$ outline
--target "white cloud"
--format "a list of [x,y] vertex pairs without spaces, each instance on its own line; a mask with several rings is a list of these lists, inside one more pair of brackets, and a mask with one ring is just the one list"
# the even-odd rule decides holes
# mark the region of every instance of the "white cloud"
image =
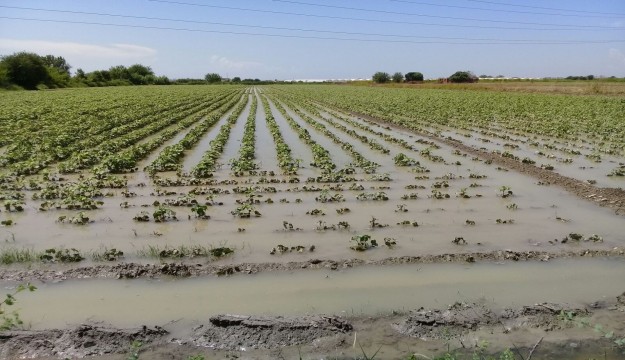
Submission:
[[258,70],[263,68],[263,64],[258,62],[248,61],[238,61],[229,59],[221,56],[214,55],[210,57],[210,63],[215,69],[215,71],[251,71]]
[[92,58],[93,59],[113,59],[122,61],[127,60],[153,58],[157,53],[156,49],[130,44],[117,44],[103,45],[87,44],[71,42],[61,42],[33,40],[0,39],[0,51],[4,53],[10,52],[27,51],[34,52],[43,55],[50,54],[58,56],[63,56],[67,58],[74,58],[78,57],[82,59]]

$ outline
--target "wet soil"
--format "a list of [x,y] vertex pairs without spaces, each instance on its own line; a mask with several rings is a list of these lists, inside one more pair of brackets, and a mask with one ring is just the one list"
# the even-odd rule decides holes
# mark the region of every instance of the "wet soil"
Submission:
[[225,276],[237,274],[254,274],[271,271],[284,271],[325,269],[336,270],[364,266],[385,266],[403,264],[436,263],[470,263],[486,261],[496,262],[507,261],[548,261],[554,259],[605,257],[625,258],[625,249],[617,247],[610,250],[584,249],[575,251],[550,252],[546,251],[505,251],[453,253],[449,253],[434,255],[390,257],[378,260],[353,259],[335,260],[312,259],[305,261],[227,264],[175,263],[146,264],[136,263],[124,263],[89,266],[60,267],[50,266],[33,269],[26,269],[15,267],[0,269],[0,278],[4,281],[44,281],[97,278],[108,278],[125,279],[171,277]]
[[512,348],[521,355],[531,353],[534,359],[558,358],[564,348],[572,348],[580,354],[588,350],[619,355],[623,350],[611,345],[611,341],[596,334],[591,328],[600,321],[605,328],[622,333],[625,320],[624,293],[617,298],[604,300],[583,306],[566,304],[540,303],[513,308],[497,309],[482,302],[455,303],[441,309],[418,309],[405,313],[396,313],[364,317],[310,316],[288,317],[221,315],[212,317],[209,322],[187,329],[178,329],[175,335],[169,334],[167,328],[145,326],[135,329],[116,329],[100,324],[84,324],[64,330],[26,331],[5,332],[0,337],[2,359],[21,358],[76,358],[99,355],[108,358],[107,354],[127,354],[133,341],[141,341],[145,356],[151,359],[184,359],[183,354],[204,354],[210,358],[268,359],[284,357],[287,353],[304,354],[306,358],[327,358],[323,355],[349,359],[375,348],[381,350],[376,358],[383,359],[406,358],[412,354],[439,354],[452,346],[460,352],[478,351],[479,344],[490,339],[496,342],[487,351],[500,351],[504,348]]

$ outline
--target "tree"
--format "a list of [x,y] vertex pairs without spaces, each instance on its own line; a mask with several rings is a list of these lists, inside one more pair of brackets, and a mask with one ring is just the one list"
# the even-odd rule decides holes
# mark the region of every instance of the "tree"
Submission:
[[0,63],[0,67],[6,69],[7,78],[9,82],[30,90],[36,89],[38,84],[45,83],[49,78],[49,74],[46,65],[40,56],[34,53],[21,52],[3,57]]
[[232,80],[233,83],[239,83],[241,82],[241,78],[239,77],[234,77]]
[[372,80],[376,83],[386,83],[390,81],[391,79],[390,75],[388,73],[384,72],[377,72],[373,75]]
[[71,67],[66,61],[63,57],[59,56],[58,57],[51,55],[47,55],[41,58],[45,65],[50,68],[56,69],[60,73],[69,75]]
[[76,71],[75,77],[78,79],[86,79],[86,75],[83,69],[79,68]]
[[222,76],[216,73],[207,73],[205,77],[206,82],[210,83],[208,84],[220,83],[222,80]]
[[424,79],[424,77],[422,73],[420,72],[409,72],[405,74],[405,80],[408,82],[419,81],[423,81]]
[[396,83],[401,83],[404,78],[403,74],[400,72],[395,72],[392,77],[392,81]]
[[463,83],[474,82],[478,80],[478,79],[475,75],[468,71],[457,71],[457,72],[453,74],[448,78],[450,82],[455,83]]

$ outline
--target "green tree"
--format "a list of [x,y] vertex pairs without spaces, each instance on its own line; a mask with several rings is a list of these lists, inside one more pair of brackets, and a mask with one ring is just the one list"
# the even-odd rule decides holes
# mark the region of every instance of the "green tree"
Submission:
[[110,79],[129,80],[130,78],[130,73],[126,67],[122,65],[117,65],[119,66],[114,66],[110,68],[109,68],[108,72],[110,75]]
[[209,84],[220,83],[222,80],[222,76],[216,73],[209,73],[205,75],[205,79]]
[[146,77],[144,76],[154,75],[153,71],[149,66],[145,66],[140,64],[135,64],[128,67],[128,71],[130,74],[134,74],[142,76]]
[[0,66],[0,87],[8,87],[10,84],[10,82],[7,69],[3,66]]
[[49,74],[46,65],[40,56],[34,53],[20,52],[8,56],[4,56],[0,62],[0,66],[7,70],[6,71],[7,77],[9,82],[30,90],[36,89],[38,85],[47,82],[49,79]]
[[86,75],[83,69],[79,68],[76,71],[75,78],[80,79],[86,79]]
[[239,83],[241,82],[241,78],[239,77],[234,77],[232,80],[233,83]]
[[397,72],[392,75],[392,81],[396,83],[401,83],[403,81],[404,77],[402,73],[401,72]]
[[62,71],[54,67],[48,67],[48,79],[45,84],[51,88],[61,88],[66,87],[70,85],[70,76],[68,72]]
[[386,83],[390,81],[391,79],[390,75],[388,73],[384,72],[377,72],[373,75],[372,80],[376,83]]
[[55,69],[61,74],[65,74],[69,75],[71,67],[63,57],[59,56],[58,57],[51,55],[47,55],[42,57],[43,62],[47,67]]
[[457,72],[453,74],[448,78],[450,82],[455,83],[461,83],[474,82],[478,79],[475,75],[468,71],[457,71]]
[[407,82],[418,81],[423,81],[424,79],[424,77],[422,73],[420,72],[409,72],[405,74],[405,79]]

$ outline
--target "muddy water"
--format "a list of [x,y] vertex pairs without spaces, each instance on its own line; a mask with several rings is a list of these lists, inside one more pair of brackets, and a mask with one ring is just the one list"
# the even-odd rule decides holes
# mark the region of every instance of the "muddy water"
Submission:
[[[607,175],[624,160],[609,155],[601,154],[602,162],[594,162],[582,155],[573,155],[557,149],[552,150],[542,147],[531,146],[520,141],[504,140],[493,137],[480,134],[476,132],[463,132],[472,135],[471,137],[459,136],[457,130],[449,129],[440,133],[442,137],[450,137],[460,141],[464,144],[476,148],[484,148],[490,151],[507,151],[522,159],[526,157],[535,161],[538,167],[542,164],[548,164],[554,166],[554,172],[583,181],[590,180],[596,181],[597,186],[604,187],[621,187],[625,186],[625,179],[622,177],[608,177]],[[511,143],[519,146],[519,148],[513,149],[507,148],[502,145],[506,143]],[[547,156],[538,156],[537,151],[541,151]],[[584,154],[593,154],[593,151],[584,151]],[[573,162],[564,162],[565,159],[569,159]],[[479,139],[489,140],[485,142]],[[545,144],[549,142],[544,141]]]
[[[447,264],[408,265],[383,267],[369,267],[338,271],[323,270],[287,273],[270,273],[234,276],[226,278],[201,278],[181,280],[82,280],[39,284],[37,292],[19,296],[19,308],[21,317],[35,329],[60,328],[88,320],[103,321],[122,327],[144,324],[165,324],[175,319],[184,324],[207,321],[210,316],[220,313],[285,315],[318,314],[364,315],[420,308],[443,308],[457,301],[485,300],[497,307],[513,307],[546,301],[575,304],[581,304],[618,295],[625,287],[625,263],[621,260],[592,259],[537,262],[497,264],[487,263],[469,265]],[[8,291],[12,285],[4,283],[3,287]]]
[[308,130],[311,136],[311,138],[321,146],[330,152],[333,161],[339,169],[346,167],[354,161],[345,150],[341,149],[340,145],[336,144],[329,138],[322,134],[321,132],[314,128],[302,119],[289,107],[285,104],[281,103],[287,112],[288,115],[303,128]]
[[275,144],[272,136],[267,126],[264,109],[261,99],[259,94],[256,94],[258,103],[256,118],[256,132],[255,136],[256,146],[257,149],[262,149],[262,151],[258,151],[256,155],[260,168],[267,170],[273,170],[279,173],[279,166],[277,158],[277,153],[275,149]]
[[253,95],[248,95],[248,102],[243,112],[239,116],[236,122],[232,127],[229,137],[224,147],[224,150],[218,162],[224,164],[221,171],[229,171],[228,161],[237,158],[243,136],[245,124],[251,110],[252,97]]
[[238,104],[232,108],[225,113],[220,119],[204,136],[192,150],[188,151],[182,162],[184,172],[190,172],[192,168],[200,162],[204,153],[210,149],[210,142],[218,135],[220,127],[225,123],[227,119],[238,105]]
[[300,166],[302,167],[299,172],[303,177],[315,176],[320,173],[317,169],[310,166],[313,161],[312,151],[311,151],[310,147],[301,140],[296,132],[292,130],[290,126],[286,120],[271,101],[268,100],[272,114],[279,128],[285,143],[290,147],[293,158],[302,160]]

